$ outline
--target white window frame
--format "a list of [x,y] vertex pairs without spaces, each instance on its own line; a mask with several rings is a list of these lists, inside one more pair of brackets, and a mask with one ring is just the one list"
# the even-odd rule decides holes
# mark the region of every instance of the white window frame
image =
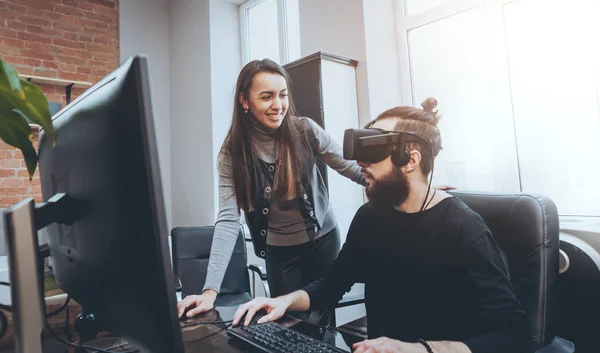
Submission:
[[[505,37],[502,16],[502,6],[511,3],[517,0],[452,0],[435,8],[427,10],[408,16],[407,11],[407,0],[394,0],[396,27],[396,37],[398,45],[398,56],[400,71],[400,82],[402,82],[402,91],[401,102],[405,105],[413,105],[414,94],[413,89],[412,72],[409,54],[410,49],[407,34],[410,30],[473,8],[478,7],[485,12],[490,22],[489,26],[495,40],[491,45],[495,51],[505,51]],[[519,153],[515,139],[513,149],[498,148],[495,152],[498,162],[494,172],[496,178],[506,180],[506,185],[512,184],[513,186],[506,190],[500,188],[495,191],[502,192],[511,192],[517,190],[523,192]],[[600,221],[600,215],[587,215],[583,216],[570,214],[559,214],[561,221],[580,223],[584,219],[586,223],[580,227],[587,231],[592,230],[597,233],[597,226]],[[517,170],[509,172],[503,163],[516,159]],[[507,65],[504,70],[510,71]],[[503,64],[508,65],[508,61]]]
[[[249,0],[239,6],[240,26],[241,52],[242,54],[242,65],[247,64],[250,60],[249,25],[248,16],[249,18],[249,10],[265,1],[266,0]],[[278,25],[279,47],[279,63],[283,65],[289,62],[288,32],[287,5],[287,0],[276,0],[278,8]]]

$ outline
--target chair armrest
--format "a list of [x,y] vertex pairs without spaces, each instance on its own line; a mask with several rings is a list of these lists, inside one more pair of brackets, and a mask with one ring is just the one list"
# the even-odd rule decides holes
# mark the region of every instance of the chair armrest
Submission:
[[248,269],[256,273],[260,276],[261,280],[266,281],[267,279],[267,275],[265,270],[262,266],[254,265],[250,265],[249,264]]
[[176,293],[181,292],[182,292],[182,285],[181,281],[177,275],[175,275],[175,289]]
[[340,308],[354,305],[358,304],[362,304],[365,303],[365,299],[363,294],[357,294],[355,295],[351,295],[342,297],[342,299],[337,303],[336,308]]
[[575,347],[573,343],[569,341],[559,337],[555,337],[550,344],[536,351],[535,353],[575,353]]
[[255,273],[253,274],[252,278],[252,290],[253,296],[254,296],[256,292],[255,283],[255,276],[254,274],[258,274],[263,284],[264,292],[267,297],[271,297],[269,284],[268,283],[267,278],[268,280],[267,274],[265,270],[262,266],[256,265],[248,265],[248,269]]

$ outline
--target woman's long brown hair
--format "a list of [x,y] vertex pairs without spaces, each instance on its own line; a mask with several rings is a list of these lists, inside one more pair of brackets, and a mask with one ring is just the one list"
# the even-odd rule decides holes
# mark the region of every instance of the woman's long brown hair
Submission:
[[285,78],[288,91],[288,109],[281,125],[278,129],[275,136],[278,155],[277,168],[273,188],[274,197],[287,200],[295,198],[299,192],[301,176],[301,159],[297,152],[300,141],[299,132],[292,118],[296,116],[293,105],[290,89],[290,78],[284,68],[269,59],[251,61],[242,69],[237,80],[232,122],[220,151],[220,156],[231,155],[234,187],[237,203],[246,213],[253,210],[251,199],[251,186],[250,171],[248,167],[249,162],[254,168],[258,168],[250,139],[252,126],[250,112],[245,113],[240,101],[240,94],[247,98],[254,76],[262,72],[267,72],[281,75]]

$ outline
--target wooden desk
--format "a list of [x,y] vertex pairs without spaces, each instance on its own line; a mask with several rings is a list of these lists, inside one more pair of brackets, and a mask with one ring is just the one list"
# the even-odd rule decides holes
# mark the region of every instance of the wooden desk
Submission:
[[[48,319],[48,322],[54,332],[58,334],[61,338],[68,339],[69,334],[72,335],[74,340],[77,339],[73,324],[76,317],[81,311],[81,306],[73,300],[71,300],[68,306],[60,313],[53,317]],[[12,313],[7,311],[3,310],[8,322],[7,331],[0,341],[0,353],[6,353],[13,352],[14,346],[14,337]],[[46,302],[46,308],[47,312],[52,312],[61,307],[67,297],[66,295],[58,295],[53,297],[45,298]],[[44,326],[43,335],[44,343],[51,343],[56,342]]]
[[[243,353],[250,352],[247,346],[235,339],[229,338],[226,328],[222,325],[217,326],[213,325],[201,325],[193,327],[186,327],[182,329],[182,337],[186,353],[205,353],[222,352]],[[335,344],[340,347],[349,351],[352,344],[362,340],[363,338],[347,334],[343,334],[333,329],[327,329],[323,334],[323,340],[331,344]],[[201,316],[186,321],[186,324],[195,322],[225,320],[230,320],[233,316],[237,308],[217,308],[217,310],[209,312]],[[288,327],[300,322],[300,320],[287,315],[276,322]]]
[[[221,324],[201,324],[204,322],[227,321],[232,319],[237,307],[219,307],[214,310],[196,316],[181,322],[182,330],[182,339],[186,353],[230,353],[244,353],[248,352],[247,347],[232,339],[228,336],[227,331],[229,325]],[[125,339],[111,337],[113,338],[102,338],[87,342],[86,345],[102,348],[106,348],[123,344],[119,349],[134,349],[135,347],[126,343]],[[292,317],[287,316],[278,321],[282,325],[290,326],[300,321]],[[118,353],[118,349],[114,351]]]
[[[245,353],[250,352],[247,346],[240,342],[229,337],[227,333],[228,324],[202,324],[209,322],[232,320],[237,307],[217,307],[216,309],[181,322],[182,330],[181,330],[185,353]],[[69,306],[69,317],[68,324],[66,311],[49,320],[54,332],[67,340],[66,330],[70,330],[73,334],[72,341],[77,341],[78,337],[73,328],[73,321],[81,309],[77,303],[73,302]],[[101,337],[85,342],[86,345],[103,349],[114,348],[114,352],[117,353],[121,350],[127,350],[136,348],[121,337]],[[12,335],[7,334],[3,339],[0,353],[12,352],[14,344]],[[330,343],[334,340],[338,342],[347,342],[341,334],[333,330],[327,330],[326,335]],[[288,327],[301,321],[291,316],[285,316],[277,322]],[[44,332],[44,343],[55,343],[48,332]],[[74,353],[74,348],[69,348],[68,353]],[[53,306],[49,311],[57,309]]]

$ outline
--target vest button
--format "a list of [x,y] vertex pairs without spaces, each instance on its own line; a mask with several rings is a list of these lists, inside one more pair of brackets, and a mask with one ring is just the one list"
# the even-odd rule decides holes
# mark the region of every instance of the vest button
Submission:
[[267,186],[265,189],[266,192],[269,193],[270,193],[272,189],[270,188],[272,187]]
[[307,200],[308,197],[307,194],[304,194],[303,197],[304,200]]
[[268,215],[269,210],[266,208],[265,207],[262,211],[262,213],[266,215],[267,213]]
[[266,251],[262,250],[260,252],[261,257],[265,257],[265,252]]
[[268,169],[270,172],[273,172],[275,168],[274,166],[269,166]]
[[312,211],[309,212],[310,217],[313,217],[314,216],[314,212]]
[[314,228],[314,233],[316,234],[318,230],[318,228],[316,225]]
[[265,231],[264,229],[260,231],[260,234],[263,236],[267,235],[266,234],[266,229]]

